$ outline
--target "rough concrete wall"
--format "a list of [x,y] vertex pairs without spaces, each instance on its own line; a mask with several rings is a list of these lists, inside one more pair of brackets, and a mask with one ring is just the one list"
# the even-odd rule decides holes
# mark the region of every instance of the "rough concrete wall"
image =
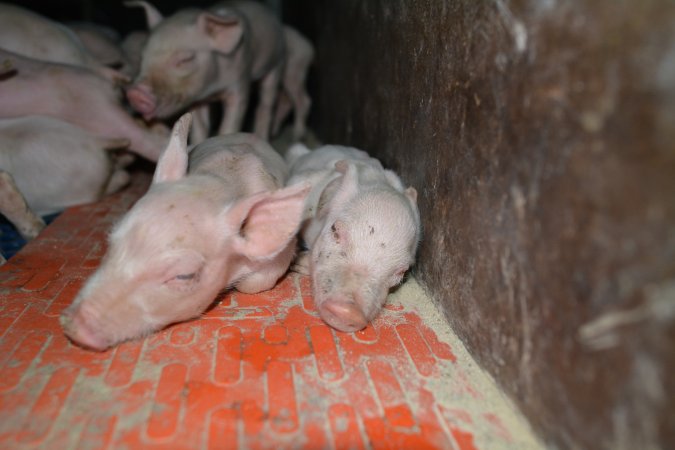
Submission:
[[519,403],[536,428],[553,447],[596,449],[675,448],[675,71],[675,3],[671,1],[557,0],[437,0],[297,0],[286,3],[287,18],[315,37],[318,49],[313,119],[323,141],[352,144],[368,150],[418,189],[425,233],[414,272],[444,308],[448,319],[479,361]]

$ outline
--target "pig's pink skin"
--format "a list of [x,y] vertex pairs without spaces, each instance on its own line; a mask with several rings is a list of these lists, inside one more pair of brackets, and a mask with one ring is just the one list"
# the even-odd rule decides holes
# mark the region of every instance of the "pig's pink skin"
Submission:
[[67,65],[34,60],[0,49],[0,61],[9,61],[16,74],[0,81],[0,118],[8,118],[32,115],[42,115],[57,118],[79,126],[99,136],[116,139],[125,138],[130,141],[130,150],[152,161],[156,161],[168,138],[168,132],[151,130],[134,120],[121,106],[119,93],[112,83],[88,69]]
[[119,76],[102,64],[89,52],[81,40],[72,30],[65,26],[33,12],[15,5],[7,4],[0,4],[0,48],[34,59],[56,63],[68,64],[88,68],[111,80],[115,80]]
[[290,112],[294,111],[294,117],[292,137],[297,142],[306,134],[306,121],[312,102],[305,85],[308,70],[314,59],[314,48],[310,41],[308,40],[296,30],[291,27],[284,25],[283,30],[287,53],[282,82],[282,87],[277,101],[272,129],[273,135],[277,134],[283,122]]
[[96,321],[89,318],[91,314],[87,305],[83,305],[76,313],[71,315],[71,310],[67,311],[64,316],[69,322],[69,337],[80,346],[87,349],[99,351],[105,350],[109,345],[107,339],[95,329]]
[[143,50],[139,74],[128,91],[129,103],[147,118],[167,118],[198,103],[220,99],[224,104],[224,113],[218,134],[224,134],[239,131],[247,108],[251,82],[259,80],[261,92],[255,119],[255,134],[263,138],[267,138],[272,119],[272,107],[277,95],[285,56],[285,48],[281,25],[271,12],[258,2],[244,1],[218,3],[208,10],[190,9],[182,10],[154,25]]
[[77,36],[89,53],[98,63],[108,67],[119,69],[122,73],[127,73],[129,68],[129,64],[124,53],[121,48],[119,36],[116,31],[104,26],[89,22],[74,22],[67,25]]
[[413,262],[420,234],[420,223],[415,190],[410,188],[405,189],[400,180],[393,172],[384,170],[379,162],[360,150],[338,146],[326,146],[311,152],[297,144],[288,152],[287,159],[291,164],[291,176],[287,185],[310,181],[312,188],[305,209],[306,220],[301,232],[309,251],[309,267],[315,303],[323,320],[340,331],[351,332],[361,330],[376,317],[385,302],[389,290],[400,282],[406,271]]
[[92,202],[100,199],[103,194],[114,192],[124,186],[129,181],[129,175],[122,168],[116,167],[108,150],[125,148],[128,144],[127,139],[107,139],[98,137],[76,126],[53,118],[42,116],[27,116],[18,118],[0,120],[0,169],[5,170],[12,174],[18,187],[30,208],[39,215],[45,215],[74,205]]
[[132,106],[137,112],[141,113],[146,120],[150,120],[155,116],[156,100],[149,87],[149,86],[141,84],[137,84],[127,90],[126,94],[129,101]]
[[267,144],[251,135],[235,134],[209,139],[195,148],[190,155],[190,172],[186,177],[187,153],[184,140],[190,123],[182,119],[174,130],[182,139],[182,153],[176,150],[174,137],[159,161],[151,188],[116,226],[110,236],[108,250],[98,270],[87,282],[70,307],[65,310],[61,319],[66,335],[87,348],[102,350],[122,341],[142,336],[169,324],[197,317],[214,299],[221,289],[232,286],[249,294],[272,288],[287,269],[293,257],[297,231],[308,186],[298,186],[280,189],[287,172],[283,161]]

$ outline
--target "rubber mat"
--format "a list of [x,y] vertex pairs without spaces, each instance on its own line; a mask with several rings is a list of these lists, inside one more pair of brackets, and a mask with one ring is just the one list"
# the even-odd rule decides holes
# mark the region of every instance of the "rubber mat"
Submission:
[[197,320],[175,325],[140,341],[129,342],[102,353],[85,351],[71,344],[61,332],[57,318],[99,263],[110,227],[147,188],[149,175],[136,176],[131,187],[98,203],[69,209],[0,269],[0,448],[112,449],[337,448],[373,448],[524,449],[540,447],[520,415],[476,366],[414,280],[410,280],[391,296],[385,310],[371,326],[355,334],[338,333],[322,323],[313,305],[308,277],[289,273],[275,289],[258,295],[224,292],[209,310]]

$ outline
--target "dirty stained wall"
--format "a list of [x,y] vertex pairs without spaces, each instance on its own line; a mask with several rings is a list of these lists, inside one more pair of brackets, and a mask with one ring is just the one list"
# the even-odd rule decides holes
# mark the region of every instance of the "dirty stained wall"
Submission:
[[675,3],[670,1],[556,0],[503,1],[301,0],[285,3],[286,19],[316,39],[318,55],[313,77],[314,125],[323,141],[355,145],[371,152],[418,190],[425,234],[414,272],[438,302],[475,357],[517,402],[552,448],[616,449],[675,448],[675,109]]

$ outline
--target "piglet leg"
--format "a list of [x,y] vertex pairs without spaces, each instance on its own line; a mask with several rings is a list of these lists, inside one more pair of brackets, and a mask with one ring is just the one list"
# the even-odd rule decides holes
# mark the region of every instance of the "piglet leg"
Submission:
[[275,108],[274,118],[272,124],[272,135],[275,136],[278,134],[284,121],[292,109],[292,104],[290,99],[288,95],[285,91],[281,90],[279,94]]
[[209,126],[210,126],[209,113],[209,104],[205,104],[196,107],[193,111],[193,117],[192,128],[189,137],[191,144],[196,145],[208,138]]
[[220,135],[233,133],[241,130],[245,114],[249,98],[249,88],[247,83],[242,83],[227,91],[223,97],[223,118],[218,133]]
[[13,223],[21,235],[28,240],[35,238],[45,226],[44,221],[33,213],[29,208],[23,196],[16,185],[12,176],[7,171],[0,171],[0,212],[12,223]]
[[308,249],[303,251],[299,252],[293,263],[290,268],[291,271],[304,275],[310,275],[309,264],[310,259]]
[[281,65],[273,70],[262,79],[260,91],[260,99],[256,111],[254,127],[254,134],[263,139],[267,140],[269,135],[272,118],[272,110],[277,97],[282,73]]

